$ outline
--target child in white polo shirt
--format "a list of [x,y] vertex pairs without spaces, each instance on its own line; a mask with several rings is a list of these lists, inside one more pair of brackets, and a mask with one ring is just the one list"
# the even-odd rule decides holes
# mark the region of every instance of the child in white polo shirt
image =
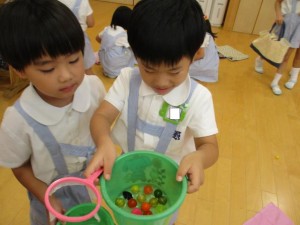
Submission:
[[96,37],[96,41],[101,44],[98,53],[99,61],[102,66],[104,75],[111,78],[115,78],[119,75],[122,68],[129,67],[133,67],[136,63],[133,53],[129,45],[127,38],[127,32],[126,32],[132,12],[132,9],[126,6],[119,6],[114,12],[112,17],[110,26],[106,26]]
[[[154,150],[168,155],[179,163],[179,167],[176,180],[181,181],[185,174],[189,176],[188,193],[196,192],[204,180],[204,170],[214,164],[218,157],[218,147],[216,135],[218,131],[215,118],[212,96],[208,89],[192,80],[188,73],[189,67],[194,59],[203,55],[202,43],[206,32],[206,24],[202,10],[196,0],[142,0],[134,7],[128,30],[128,40],[137,60],[138,68],[125,68],[121,72],[93,117],[91,124],[91,130],[97,149],[95,154],[84,175],[88,175],[100,167],[104,166],[104,175],[106,179],[110,179],[111,170],[116,156],[115,143],[119,144],[124,152],[135,150]],[[117,119],[111,131],[115,119]]]
[[[65,176],[82,176],[82,172],[95,150],[95,146],[91,136],[89,126],[91,117],[105,96],[105,88],[97,76],[84,76],[83,50],[84,46],[84,34],[75,16],[69,8],[58,1],[48,0],[15,0],[0,7],[0,30],[6,30],[1,34],[0,45],[0,51],[5,61],[12,66],[17,75],[30,81],[30,86],[26,88],[16,103],[5,111],[0,130],[0,166],[11,168],[15,176],[28,191],[30,202],[30,217],[32,225],[49,225],[48,213],[44,205],[44,194],[49,184],[58,178]],[[84,188],[77,192],[72,188],[68,195],[62,194],[56,198],[52,197],[51,202],[56,209],[62,212],[79,203],[89,201],[89,196]]]
[[202,58],[194,60],[190,67],[189,74],[192,78],[203,82],[217,82],[218,80],[219,62],[219,57],[217,48],[214,39],[216,38],[216,34],[212,32],[211,26],[209,21],[207,17],[205,17],[205,19],[207,26],[207,30],[204,41],[201,47],[203,48],[204,53]]
[[84,31],[85,38],[84,59],[85,73],[89,75],[93,75],[95,74],[93,71],[93,67],[96,62],[96,60],[90,39],[86,31],[89,28],[94,27],[95,23],[93,12],[93,10],[90,4],[89,0],[58,0],[68,6],[70,8],[77,18],[80,24],[83,31]]

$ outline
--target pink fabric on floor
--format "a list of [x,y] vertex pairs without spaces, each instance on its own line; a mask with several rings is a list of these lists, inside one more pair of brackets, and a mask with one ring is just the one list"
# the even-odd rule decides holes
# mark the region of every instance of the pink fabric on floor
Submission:
[[272,203],[270,203],[252,218],[243,224],[244,225],[294,225],[294,224],[279,208]]

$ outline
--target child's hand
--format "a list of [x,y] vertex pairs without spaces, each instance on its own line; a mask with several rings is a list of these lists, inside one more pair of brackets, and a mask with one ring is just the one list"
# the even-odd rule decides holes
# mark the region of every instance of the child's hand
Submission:
[[[51,196],[49,197],[50,203],[55,210],[60,213],[63,214],[65,213],[65,209],[63,207],[61,202],[54,196]],[[52,225],[56,225],[58,221],[54,216],[49,213],[49,224]]]
[[204,183],[204,168],[201,157],[200,151],[195,151],[185,156],[180,163],[177,173],[176,177],[177,181],[182,181],[183,178],[186,174],[188,177],[188,188],[187,193],[192,193],[198,191],[199,187]]
[[[95,154],[85,170],[84,175],[87,177],[100,168],[103,167],[104,171],[103,174],[105,179],[109,181],[111,174],[113,165],[117,155],[115,147],[111,139],[107,137],[107,139],[101,146],[97,148]],[[96,182],[98,183],[98,179]]]
[[281,14],[276,17],[276,22],[275,20],[276,24],[280,25],[283,24],[284,19],[282,15]]

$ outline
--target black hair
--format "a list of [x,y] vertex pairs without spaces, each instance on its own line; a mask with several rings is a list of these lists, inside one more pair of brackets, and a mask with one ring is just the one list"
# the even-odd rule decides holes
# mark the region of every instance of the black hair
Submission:
[[195,54],[202,44],[203,43],[206,31],[206,24],[202,10],[199,4],[196,0],[142,0],[134,7],[128,29],[128,41],[136,57],[146,62],[156,65],[163,63],[169,65],[173,65],[179,62],[183,56],[187,57],[192,60]]
[[79,51],[83,52],[84,46],[84,35],[80,25],[77,19],[70,9],[62,3],[56,0],[16,0],[0,6],[0,28],[1,32],[0,45],[0,51],[5,61],[17,70],[22,71],[35,60],[40,58],[45,55],[48,55],[53,58],[63,55],[71,54]]
[[119,26],[125,29],[126,30],[128,29],[129,21],[132,13],[132,9],[126,6],[119,6],[115,11],[113,14],[111,22],[111,27],[115,29],[116,29],[116,26]]
[[205,21],[206,21],[207,31],[214,39],[217,38],[217,33],[213,32],[211,27],[211,23],[210,23],[209,19],[206,18]]

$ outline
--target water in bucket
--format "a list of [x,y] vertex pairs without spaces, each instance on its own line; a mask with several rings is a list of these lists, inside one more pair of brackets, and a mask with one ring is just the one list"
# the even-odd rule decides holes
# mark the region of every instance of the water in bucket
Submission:
[[[180,207],[186,195],[187,187],[187,180],[185,179],[181,182],[176,182],[176,175],[178,167],[177,163],[165,155],[151,151],[133,151],[135,152],[126,153],[117,158],[114,165],[111,177],[111,180],[107,181],[101,176],[100,182],[102,197],[111,209],[118,225],[168,225]],[[124,190],[129,190],[134,184],[142,187],[146,185],[151,185],[154,187],[158,187],[164,192],[168,199],[168,206],[165,211],[151,215],[135,215],[119,207],[115,203],[115,201]]]

